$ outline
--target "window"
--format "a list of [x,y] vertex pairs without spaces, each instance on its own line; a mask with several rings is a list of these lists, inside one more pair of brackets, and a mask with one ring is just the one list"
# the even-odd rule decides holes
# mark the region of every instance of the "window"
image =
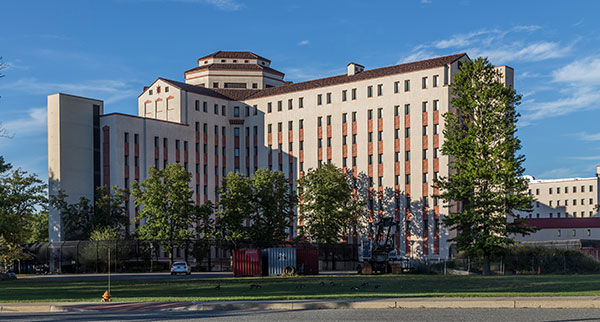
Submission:
[[327,139],[327,146],[330,147],[331,147],[331,139],[329,136]]
[[347,113],[343,113],[342,116],[342,123],[346,123],[347,121]]
[[153,91],[152,88],[149,92],[149,95],[153,95]]
[[384,109],[380,108],[378,110],[378,118],[382,118],[383,110]]
[[258,88],[258,84],[256,83],[252,83],[252,88],[254,89]]
[[352,166],[356,166],[357,164],[357,157],[353,156],[352,159]]
[[240,133],[239,134],[239,129],[240,128],[236,127],[234,129],[234,135],[235,137],[239,137]]
[[322,94],[318,94],[317,97],[317,105],[322,105]]
[[581,192],[585,192],[584,186],[582,184],[581,188]]
[[593,185],[589,185],[589,192],[593,192]]
[[576,231],[574,228],[572,231],[572,236],[576,236]]
[[352,100],[356,100],[357,98],[357,90],[358,89],[354,88],[352,90]]
[[357,112],[352,112],[352,122],[356,122],[356,118]]
[[557,187],[556,192],[558,194],[560,194],[561,189],[559,188],[561,187]]
[[199,100],[195,100],[195,110],[198,111],[199,111],[200,103],[200,101]]
[[539,189],[536,189],[536,195],[539,195]]
[[317,121],[317,125],[320,126],[322,126],[322,117],[318,117]]
[[426,125],[424,126],[423,127],[423,136],[427,136],[428,130],[428,126]]
[[288,99],[288,110],[292,110],[293,108],[293,99]]
[[272,102],[268,102],[267,105],[267,113],[271,113],[272,111]]
[[557,237],[561,237],[561,230],[557,230]]
[[439,100],[434,100],[433,103],[433,110],[435,111],[439,110]]
[[405,80],[404,83],[404,91],[406,92],[410,91],[410,80]]
[[378,140],[381,141],[383,140],[383,131],[379,131],[378,134]]
[[368,163],[369,165],[372,164],[372,155],[368,155]]
[[292,131],[293,129],[293,121],[288,121],[288,131]]
[[368,120],[372,120],[372,114],[373,110],[369,109],[368,112]]
[[410,161],[410,151],[405,151],[405,161]]
[[331,93],[326,93],[326,103],[329,104],[333,101],[332,100]]
[[409,185],[411,180],[410,174],[406,174],[405,177],[405,184]]
[[399,82],[397,81],[395,82],[394,83],[394,93],[398,93],[399,91]]
[[400,160],[400,152],[395,152],[394,157],[395,162],[399,162]]
[[257,105],[253,105],[253,114],[256,115],[257,115],[258,111],[258,107]]
[[239,117],[240,115],[239,116],[240,112],[239,114],[239,108],[240,107],[236,106],[234,108],[234,117]]
[[428,110],[428,102],[426,101],[424,102],[422,102],[422,112],[427,112]]
[[551,188],[549,188],[549,194],[552,194],[553,189]]
[[318,139],[318,148],[322,148],[322,139]]
[[552,207],[552,201],[549,201],[549,206]]
[[565,189],[565,193],[568,193],[569,191],[568,187],[565,187],[564,191]]
[[435,158],[439,158],[439,150],[438,148],[434,148],[433,152],[433,156],[434,160]]
[[218,82],[214,82],[213,84],[213,88],[218,88]]
[[208,102],[204,101],[203,104],[203,112],[205,112],[206,114],[207,110]]
[[405,128],[405,138],[410,138],[410,128]]
[[352,144],[356,144],[357,140],[357,138],[356,140],[357,136],[358,135],[354,134],[352,136]]
[[428,151],[427,149],[423,149],[423,160],[427,160],[427,151]]
[[328,115],[327,118],[327,124],[328,126],[331,125],[331,119],[332,119],[331,115]]
[[282,101],[278,101],[277,104],[277,109],[278,111],[282,111]]
[[573,199],[573,206],[576,206],[577,204],[577,200],[575,199]]
[[372,97],[373,93],[373,86],[368,86],[367,89],[367,97],[370,97],[368,98]]
[[218,104],[214,104],[214,114],[217,115],[218,115],[219,111],[218,110],[219,106]]
[[272,124],[268,124],[268,133],[272,133]]
[[394,106],[394,114],[395,116],[399,116],[400,114],[400,107],[401,106],[398,105]]
[[299,97],[299,102],[298,104],[299,108],[303,108],[304,107],[303,104],[303,97]]
[[407,115],[411,114],[410,113],[410,104],[405,104],[404,114]]
[[299,121],[299,129],[303,129],[303,124],[304,122],[303,121],[305,120],[301,119]]
[[250,108],[249,106],[245,106],[245,115],[246,117],[250,116]]
[[428,87],[428,77],[423,77],[422,80],[422,89],[427,89]]
[[439,75],[434,75],[433,78],[433,85],[431,86],[435,87],[438,87],[439,85]]
[[584,205],[585,203],[585,199],[581,199],[581,205]]
[[433,134],[435,135],[439,134],[439,124],[434,124],[433,129]]
[[368,132],[368,142],[372,142],[372,132]]
[[282,132],[282,124],[280,121],[278,124],[278,132]]
[[134,144],[139,144],[139,134],[134,134]]
[[347,90],[343,90],[342,93],[342,101],[346,101],[347,99]]
[[382,96],[383,94],[383,84],[378,84],[377,87],[377,94],[378,96]]

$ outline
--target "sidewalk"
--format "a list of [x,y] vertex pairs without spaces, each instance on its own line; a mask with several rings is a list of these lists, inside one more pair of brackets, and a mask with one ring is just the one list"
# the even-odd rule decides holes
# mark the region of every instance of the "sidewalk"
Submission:
[[203,302],[150,302],[74,303],[0,303],[0,313],[14,312],[35,313],[62,312],[103,311],[146,311],[155,310],[170,311],[257,310],[303,310],[326,309],[392,309],[415,308],[566,308],[600,308],[600,297],[481,297],[477,298],[409,298],[387,299],[324,300],[262,301],[225,301]]

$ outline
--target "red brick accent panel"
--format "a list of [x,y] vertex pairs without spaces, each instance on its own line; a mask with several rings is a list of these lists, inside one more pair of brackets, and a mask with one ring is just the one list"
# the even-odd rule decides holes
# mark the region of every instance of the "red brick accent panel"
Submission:
[[102,128],[103,132],[103,142],[102,147],[103,151],[103,184],[108,187],[110,187],[110,137],[109,126],[105,126]]
[[428,112],[422,112],[422,125],[424,126],[428,124]]

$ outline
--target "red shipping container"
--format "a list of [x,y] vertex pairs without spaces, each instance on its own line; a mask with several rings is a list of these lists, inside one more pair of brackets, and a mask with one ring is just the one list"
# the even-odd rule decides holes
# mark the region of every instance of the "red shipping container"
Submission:
[[296,251],[296,267],[298,274],[305,275],[319,275],[319,256],[318,249],[308,248],[305,249],[299,248]]
[[235,277],[247,276],[251,276],[258,277],[262,275],[262,270],[261,249],[240,249],[238,250],[234,250],[233,255],[233,273]]

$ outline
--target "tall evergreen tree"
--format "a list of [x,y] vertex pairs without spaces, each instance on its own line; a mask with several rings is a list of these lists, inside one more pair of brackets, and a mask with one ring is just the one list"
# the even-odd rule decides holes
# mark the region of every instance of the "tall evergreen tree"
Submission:
[[515,110],[521,99],[511,87],[504,85],[501,81],[502,76],[486,58],[478,58],[473,61],[466,61],[461,64],[461,71],[453,78],[451,104],[455,110],[445,114],[444,141],[441,152],[449,157],[450,175],[437,181],[441,190],[440,197],[450,205],[459,205],[458,210],[451,206],[449,215],[444,218],[444,224],[457,232],[457,236],[449,240],[456,242],[457,249],[472,255],[484,256],[484,275],[489,274],[489,262],[491,256],[514,242],[511,235],[521,233],[525,234],[533,231],[524,220],[514,220],[516,211],[526,212],[531,210],[532,197],[528,191],[528,183],[523,176],[524,170],[522,166],[525,156],[518,154],[521,144],[516,135],[517,129],[516,125],[519,115]]

